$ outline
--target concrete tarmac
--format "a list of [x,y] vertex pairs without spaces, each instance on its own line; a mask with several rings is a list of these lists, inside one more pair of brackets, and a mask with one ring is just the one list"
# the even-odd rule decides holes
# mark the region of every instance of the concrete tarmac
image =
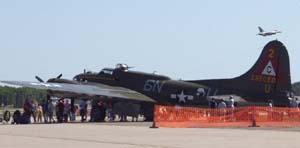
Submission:
[[153,148],[196,148],[203,147],[226,148],[287,148],[300,148],[300,143],[298,140],[300,136],[300,128],[162,128],[152,129],[148,127],[152,124],[150,123],[141,122],[137,123],[115,123],[78,123],[56,124],[41,124],[19,125],[0,125],[0,147],[3,148],[84,148]]

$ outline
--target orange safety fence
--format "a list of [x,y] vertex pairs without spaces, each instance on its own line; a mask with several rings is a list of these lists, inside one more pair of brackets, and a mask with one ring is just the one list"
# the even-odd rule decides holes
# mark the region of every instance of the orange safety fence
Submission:
[[154,111],[154,120],[153,125],[159,127],[246,127],[251,126],[274,127],[289,127],[300,126],[300,110],[297,108],[270,107],[259,107],[255,106],[247,107],[241,107],[220,109],[198,108],[189,107],[167,106],[156,105]]

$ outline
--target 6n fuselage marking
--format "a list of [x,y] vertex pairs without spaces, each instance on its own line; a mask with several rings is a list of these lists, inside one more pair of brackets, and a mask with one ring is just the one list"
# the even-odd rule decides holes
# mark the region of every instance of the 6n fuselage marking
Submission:
[[146,80],[144,86],[143,90],[147,92],[151,92],[160,93],[164,84],[165,83],[158,80]]

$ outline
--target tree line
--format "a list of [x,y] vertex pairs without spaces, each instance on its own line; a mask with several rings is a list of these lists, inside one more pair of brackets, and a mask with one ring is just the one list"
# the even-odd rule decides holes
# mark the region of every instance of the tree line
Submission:
[[28,99],[34,99],[38,101],[39,102],[44,99],[46,99],[47,91],[45,90],[41,90],[30,88],[18,88],[4,87],[0,87],[0,105],[2,106],[11,105],[16,108],[20,108],[22,107],[25,100]]
[[295,95],[300,96],[300,82],[297,82],[292,84],[292,88],[295,94]]

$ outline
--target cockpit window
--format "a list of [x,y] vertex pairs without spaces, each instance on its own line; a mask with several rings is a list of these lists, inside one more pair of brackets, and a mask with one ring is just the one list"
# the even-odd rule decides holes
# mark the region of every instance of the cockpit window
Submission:
[[100,72],[100,74],[105,74],[112,75],[113,74],[113,70],[109,69],[102,69]]

